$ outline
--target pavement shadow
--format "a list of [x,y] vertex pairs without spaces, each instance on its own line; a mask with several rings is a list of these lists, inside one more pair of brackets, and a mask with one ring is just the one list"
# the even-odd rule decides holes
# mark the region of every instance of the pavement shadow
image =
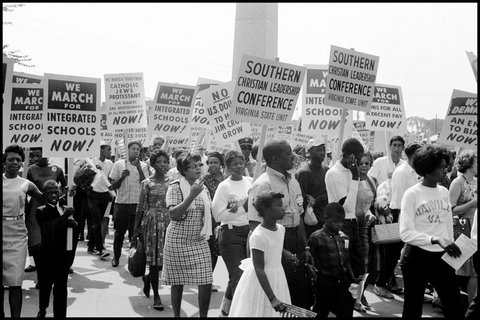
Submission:
[[[86,289],[105,289],[112,285],[112,283],[104,281],[92,280],[87,276],[83,275],[79,273],[72,273],[70,277],[68,284],[69,287],[72,287],[71,292],[74,293],[82,293],[86,291]],[[80,269],[82,268],[77,268]]]

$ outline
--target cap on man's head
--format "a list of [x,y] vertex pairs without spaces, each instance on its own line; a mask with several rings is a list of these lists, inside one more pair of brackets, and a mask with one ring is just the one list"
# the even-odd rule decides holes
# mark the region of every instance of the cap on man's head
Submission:
[[102,146],[111,145],[108,143],[104,140],[100,140],[100,146]]
[[140,141],[130,141],[128,144],[127,148],[130,148],[131,145],[136,144],[138,145],[141,150],[142,146],[142,145]]
[[324,140],[323,138],[316,138],[314,139],[310,139],[307,144],[305,150],[309,151],[310,149],[310,148],[318,146],[325,145]]
[[246,144],[253,145],[253,139],[249,137],[244,137],[246,138],[242,138],[238,140],[240,147],[242,144]]

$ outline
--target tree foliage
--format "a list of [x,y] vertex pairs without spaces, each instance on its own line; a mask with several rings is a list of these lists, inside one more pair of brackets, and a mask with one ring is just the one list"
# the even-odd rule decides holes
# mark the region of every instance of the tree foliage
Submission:
[[[12,50],[10,49],[8,44],[3,44],[2,48],[2,52],[5,57],[11,58],[15,60],[15,63],[17,63],[22,66],[27,67],[34,67],[34,65],[29,63],[28,62],[32,60],[27,54],[22,54],[21,55],[20,50]],[[20,7],[26,6],[23,4],[2,4],[4,14],[6,12],[11,12]],[[4,25],[11,25],[12,23],[13,22],[3,20],[2,23]]]

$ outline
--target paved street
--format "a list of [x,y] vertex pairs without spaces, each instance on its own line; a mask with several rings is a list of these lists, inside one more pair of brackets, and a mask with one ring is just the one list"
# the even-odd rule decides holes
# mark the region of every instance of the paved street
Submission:
[[[107,249],[111,255],[103,261],[87,253],[86,242],[79,242],[75,261],[73,267],[75,272],[69,276],[68,287],[68,317],[173,317],[171,306],[169,285],[160,288],[161,299],[166,308],[163,312],[152,309],[153,299],[153,292],[149,298],[145,297],[142,291],[143,285],[141,278],[133,278],[129,273],[126,266],[128,248],[129,244],[125,243],[119,267],[115,268],[111,266],[113,239],[113,229],[110,227],[110,233],[107,237]],[[355,312],[354,317],[401,317],[403,296],[396,294],[394,300],[380,298],[372,293],[373,288],[369,287],[366,292],[366,297],[374,309],[362,314]],[[26,279],[23,283],[23,298],[22,317],[35,317],[38,311],[38,297],[39,290],[35,288],[36,272],[26,273]],[[218,317],[220,313],[220,305],[226,286],[228,276],[224,262],[220,257],[213,275],[214,284],[219,286],[219,291],[212,293],[210,308],[208,317]],[[182,304],[182,317],[198,317],[197,286],[185,286]],[[444,317],[439,309],[434,309],[430,303],[424,303],[424,317]],[[7,298],[9,292],[5,292],[4,304],[6,315],[10,315]],[[50,300],[50,305],[47,311],[47,317],[53,317],[52,300]]]

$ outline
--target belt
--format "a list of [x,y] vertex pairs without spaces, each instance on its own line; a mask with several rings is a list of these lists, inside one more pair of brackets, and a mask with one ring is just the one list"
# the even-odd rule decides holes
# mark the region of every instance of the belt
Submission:
[[288,231],[298,231],[298,226],[294,227],[285,227],[285,230]]
[[356,222],[356,218],[353,218],[349,219],[344,219],[344,221],[347,221]]
[[23,218],[23,215],[18,215],[20,216],[3,216],[3,220],[6,221],[15,221],[20,219]]
[[249,225],[237,226],[230,224],[224,224],[219,227],[222,229],[242,229],[249,228]]

